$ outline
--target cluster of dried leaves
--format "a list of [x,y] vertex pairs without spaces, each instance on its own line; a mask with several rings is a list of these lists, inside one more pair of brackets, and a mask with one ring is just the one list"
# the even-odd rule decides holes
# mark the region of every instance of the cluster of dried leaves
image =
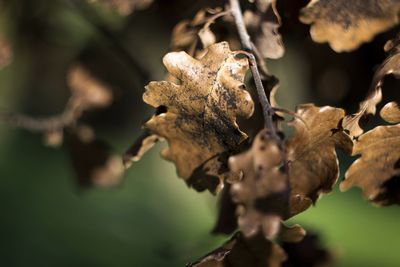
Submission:
[[[249,67],[246,59],[236,56],[242,52],[232,52],[226,42],[217,42],[219,34],[209,28],[217,19],[224,16],[224,23],[238,23],[228,15],[230,6],[223,10],[202,9],[192,21],[188,20],[179,23],[174,30],[172,38],[172,49],[187,51],[169,53],[164,58],[170,81],[150,82],[142,99],[159,111],[144,125],[148,137],[154,140],[166,140],[170,146],[161,153],[165,158],[175,163],[179,175],[191,186],[200,191],[207,189],[215,194],[224,188],[220,216],[214,232],[228,234],[238,231],[227,243],[189,266],[298,266],[299,262],[291,262],[291,252],[304,241],[305,231],[300,226],[288,227],[282,223],[316,203],[322,195],[331,192],[339,177],[337,148],[348,154],[361,156],[348,170],[340,187],[343,191],[352,186],[359,186],[370,201],[383,205],[399,203],[400,195],[398,141],[399,125],[380,126],[364,134],[360,124],[361,119],[376,112],[376,105],[381,101],[383,77],[389,74],[398,75],[398,41],[389,42],[385,48],[391,53],[377,71],[369,94],[357,113],[348,115],[343,109],[328,106],[320,107],[308,104],[298,106],[293,119],[289,124],[295,132],[288,138],[273,134],[274,130],[280,132],[279,122],[275,123],[276,129],[264,129],[253,138],[240,130],[237,124],[237,116],[248,118],[253,114],[253,101],[245,90],[244,76]],[[318,42],[328,42],[335,51],[349,51],[370,40],[378,33],[388,29],[398,22],[399,1],[339,1],[321,0],[312,2],[301,11],[300,20],[311,25],[311,37]],[[258,0],[243,16],[245,25],[254,43],[254,55],[264,58],[280,58],[284,51],[281,38],[277,30],[281,24],[275,1]],[[400,111],[397,103],[390,103],[381,110],[381,117],[390,123],[400,123]],[[323,252],[321,262],[310,262],[307,266],[327,266],[331,261],[329,254]],[[131,157],[137,160],[140,156],[137,148]],[[264,65],[258,61],[263,72],[269,75]],[[277,88],[264,80],[264,85],[269,88]],[[236,46],[238,41],[228,39],[229,44]],[[294,245],[284,245],[288,242]]]
[[[355,114],[347,114],[343,109],[328,106],[318,107],[312,104],[299,105],[287,125],[293,128],[293,135],[285,137],[281,129],[282,122],[274,113],[280,110],[270,107],[272,112],[265,119],[275,122],[254,136],[241,129],[237,122],[238,118],[251,119],[254,112],[255,102],[246,89],[245,76],[250,67],[257,86],[276,89],[276,83],[265,66],[264,58],[280,58],[284,52],[282,38],[278,32],[281,22],[275,0],[255,0],[247,3],[243,16],[244,34],[239,21],[232,16],[234,0],[223,8],[205,8],[199,11],[193,19],[178,23],[172,33],[171,52],[164,56],[163,62],[168,72],[167,81],[149,82],[143,95],[144,102],[156,109],[155,113],[144,125],[145,132],[123,157],[125,166],[139,159],[157,141],[168,141],[168,147],[162,151],[162,156],[175,164],[178,175],[190,186],[199,191],[208,190],[214,194],[222,193],[221,213],[214,232],[228,234],[238,231],[222,246],[189,266],[327,266],[331,261],[331,254],[316,247],[315,237],[306,235],[305,230],[299,226],[288,227],[283,222],[315,204],[322,195],[331,192],[339,177],[337,148],[351,155],[360,156],[348,169],[339,188],[346,190],[354,185],[360,187],[368,200],[378,205],[400,204],[400,107],[392,101],[381,108],[380,115],[389,125],[380,126],[364,133],[361,123],[365,117],[374,114],[382,97],[383,78],[387,75],[400,75],[400,38],[388,42],[384,49],[390,54],[375,73],[369,94]],[[29,128],[46,133],[48,143],[57,144],[62,140],[62,134],[67,133],[74,164],[78,171],[81,183],[92,183],[106,186],[116,184],[122,172],[122,161],[120,157],[110,155],[104,144],[98,142],[92,130],[78,121],[87,110],[107,107],[112,102],[112,93],[81,67],[71,69],[68,80],[72,95],[63,114],[59,117],[43,121]],[[311,25],[310,31],[312,39],[317,42],[327,42],[337,52],[353,50],[382,32],[397,24],[400,5],[399,0],[312,0],[301,12],[300,21]],[[100,1],[125,14],[148,5],[152,1],[117,0]],[[239,50],[244,36],[254,41],[251,49]],[[29,125],[29,118],[21,117],[8,118],[16,124]],[[227,33],[234,26],[238,27],[241,39]],[[275,107],[274,90],[269,98]],[[213,31],[213,24],[222,24]]]

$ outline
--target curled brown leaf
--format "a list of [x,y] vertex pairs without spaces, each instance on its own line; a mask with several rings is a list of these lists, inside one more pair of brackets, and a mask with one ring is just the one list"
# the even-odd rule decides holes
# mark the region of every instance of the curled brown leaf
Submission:
[[286,142],[286,151],[289,162],[289,171],[291,191],[291,214],[294,215],[304,210],[317,200],[322,193],[327,193],[331,191],[339,176],[339,170],[338,161],[335,148],[338,147],[350,154],[352,147],[352,139],[340,129],[340,124],[345,114],[344,110],[327,106],[321,107],[317,107],[311,104],[299,106],[296,111],[297,116],[291,124],[295,131],[293,136]]

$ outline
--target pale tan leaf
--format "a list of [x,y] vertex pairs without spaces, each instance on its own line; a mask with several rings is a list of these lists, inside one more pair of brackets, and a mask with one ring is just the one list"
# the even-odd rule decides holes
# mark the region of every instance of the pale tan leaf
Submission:
[[[400,168],[399,164],[400,156],[400,124],[389,126],[379,126],[367,132],[359,137],[354,143],[353,155],[358,155],[362,156],[354,162],[347,171],[345,175],[345,179],[340,186],[341,190],[346,190],[353,186],[356,186],[361,188],[365,197],[370,201],[379,205],[383,205],[400,204]],[[386,119],[392,120],[393,117],[387,115],[393,110],[396,115],[394,121],[398,121],[399,110],[397,105],[386,105],[385,108]]]
[[[151,133],[166,138],[170,147],[163,151],[163,156],[176,164],[178,175],[191,184],[190,177],[201,165],[206,164],[205,170],[208,175],[217,178],[218,183],[208,190],[215,192],[221,188],[224,180],[235,174],[221,173],[224,163],[219,160],[222,153],[236,150],[241,143],[248,137],[240,131],[236,122],[237,116],[248,118],[252,115],[254,108],[253,102],[243,83],[245,73],[248,69],[248,59],[235,57],[236,53],[231,51],[227,43],[221,42],[210,46],[202,58],[196,59],[183,52],[173,52],[166,55],[163,61],[170,74],[180,81],[180,85],[165,81],[157,82],[152,82],[147,86],[143,98],[146,103],[156,108],[163,106],[167,112],[156,115],[144,125]],[[207,185],[207,178],[203,182]]]
[[306,24],[311,24],[310,34],[313,40],[322,43],[327,41],[335,52],[351,51],[359,47],[362,43],[371,41],[375,35],[385,31],[399,23],[398,14],[400,10],[400,2],[397,0],[313,0],[301,11],[300,20]]

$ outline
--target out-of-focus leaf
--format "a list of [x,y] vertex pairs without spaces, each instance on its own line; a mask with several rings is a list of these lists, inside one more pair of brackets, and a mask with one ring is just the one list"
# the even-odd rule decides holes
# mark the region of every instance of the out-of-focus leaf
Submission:
[[121,157],[115,154],[111,153],[110,149],[106,143],[95,138],[90,128],[82,127],[74,131],[68,132],[66,143],[68,151],[69,151],[73,167],[76,173],[79,185],[84,186],[89,186],[93,185],[103,187],[108,187],[120,184],[122,174],[124,170]]
[[299,242],[285,242],[281,245],[287,255],[287,260],[281,265],[284,267],[324,267],[333,266],[334,261],[333,257],[329,251],[321,246],[320,241],[318,236],[314,234],[308,234]]
[[270,136],[267,130],[262,130],[256,137],[250,150],[230,158],[229,163],[230,169],[235,172],[243,171],[243,178],[239,181],[233,183],[231,189],[233,199],[238,205],[237,211],[239,228],[246,237],[254,236],[261,231],[265,237],[272,238],[278,234],[280,228],[281,220],[287,216],[289,204],[289,179],[287,173],[281,168],[284,163],[284,155],[282,150],[278,141]]
[[247,239],[239,231],[234,237],[219,248],[218,248],[198,261],[187,265],[187,267],[262,267],[279,267],[286,258],[285,253],[280,246],[270,241],[260,234]]
[[12,49],[11,45],[6,39],[2,38],[0,38],[0,69],[1,69],[7,66],[12,60]]
[[[71,91],[71,95],[69,100],[61,117],[64,122],[62,125],[67,133],[67,146],[71,156],[72,163],[78,179],[78,183],[82,186],[88,186],[93,185],[103,187],[109,187],[119,184],[124,169],[121,156],[111,153],[107,144],[97,139],[92,129],[87,126],[80,125],[79,120],[84,112],[107,107],[112,103],[113,97],[111,89],[89,73],[90,72],[81,65],[76,65],[70,68],[67,79],[68,85]],[[62,128],[47,132],[47,142],[57,142],[61,143],[62,140],[57,140],[58,135],[62,132]]]
[[[400,124],[388,126],[379,126],[367,132],[359,137],[354,143],[353,155],[361,155],[361,157],[354,162],[347,171],[345,175],[345,179],[340,186],[341,190],[346,190],[353,186],[356,186],[361,188],[365,197],[374,204],[383,205],[400,204],[400,168],[399,164],[400,156]],[[386,105],[383,118],[391,122],[400,123],[398,105]],[[396,116],[389,116],[392,111]]]
[[214,22],[215,15],[223,11],[220,7],[215,9],[203,9],[198,12],[192,20],[184,20],[178,23],[174,28],[172,33],[171,42],[171,49],[174,51],[185,51],[192,56],[200,54],[196,50],[201,40],[202,48],[206,48],[216,42],[216,38],[214,34],[210,29],[210,25]]
[[44,141],[45,145],[52,147],[58,147],[63,143],[64,135],[63,131],[61,130],[52,130],[54,131],[49,131],[44,134]]
[[90,74],[83,66],[79,65],[74,65],[70,70],[68,74],[68,84],[70,88],[71,92],[71,97],[68,104],[67,109],[71,110],[71,113],[76,112],[81,112],[89,109],[98,108],[103,108],[109,106],[113,100],[113,96],[111,90],[104,84]]
[[[163,61],[170,74],[180,81],[180,85],[168,81],[152,82],[146,86],[146,91],[143,96],[144,101],[155,108],[165,107],[166,112],[153,116],[145,125],[151,134],[155,134],[164,138],[168,141],[169,147],[162,152],[163,156],[176,164],[178,175],[186,180],[189,184],[200,190],[209,189],[212,193],[220,190],[226,178],[236,179],[237,173],[220,172],[226,167],[226,162],[221,162],[221,154],[235,151],[247,137],[245,133],[241,132],[236,122],[238,116],[247,118],[251,116],[254,109],[254,105],[250,95],[244,88],[243,80],[248,67],[248,61],[244,58],[240,59],[236,57],[236,53],[231,51],[227,43],[223,42],[212,45],[206,49],[206,54],[200,59],[193,58],[184,52],[175,52],[169,53],[164,57]],[[201,165],[207,176],[202,180],[198,180],[194,183],[190,178]]]
[[317,42],[328,42],[335,52],[350,51],[356,49],[363,43],[372,40],[374,36],[390,28],[399,23],[398,14],[400,10],[400,2],[396,0],[313,0],[301,11],[300,20],[306,24],[311,24],[310,34],[313,40]]
[[380,116],[386,121],[390,123],[396,123],[400,122],[400,108],[397,102],[389,102],[382,108],[380,112]]
[[294,232],[297,232],[298,238],[294,241],[293,236],[289,238],[287,242],[283,240],[281,248],[278,244],[272,242],[259,234],[248,239],[244,237],[242,233],[237,233],[228,241],[223,245],[205,256],[198,261],[194,263],[187,265],[187,267],[264,267],[279,267],[277,266],[292,267],[296,266],[305,267],[325,267],[332,266],[333,262],[333,258],[330,252],[321,246],[318,236],[314,234],[309,234],[305,235],[305,231],[300,227],[294,227]]
[[255,42],[257,49],[264,58],[269,58],[276,59],[282,57],[285,51],[281,36],[278,31],[278,29],[281,25],[281,19],[276,7],[276,0],[255,0],[255,7],[256,5],[255,11],[246,10],[244,13],[244,20],[249,32],[249,33]]
[[114,9],[121,15],[125,16],[130,14],[136,10],[141,10],[146,8],[154,1],[152,0],[87,0],[90,2],[95,3],[99,3],[106,6]]
[[338,147],[351,154],[352,145],[352,141],[349,136],[339,129],[341,121],[345,114],[344,110],[327,106],[321,107],[317,107],[311,104],[299,106],[296,111],[298,117],[293,120],[291,124],[295,131],[293,136],[288,140],[286,145],[287,155],[289,162],[289,170],[291,193],[291,214],[294,215],[304,210],[317,200],[322,193],[327,193],[331,191],[339,176],[339,172],[338,161],[335,148]]
[[299,242],[306,236],[306,232],[301,226],[297,224],[290,227],[282,223],[281,230],[279,234],[279,238],[282,242],[291,243],[295,243]]
[[233,201],[230,192],[231,185],[228,182],[224,187],[223,191],[220,194],[219,204],[219,208],[216,225],[214,227],[212,233],[217,234],[221,233],[224,234],[232,234],[237,228],[237,224],[236,209],[237,205]]

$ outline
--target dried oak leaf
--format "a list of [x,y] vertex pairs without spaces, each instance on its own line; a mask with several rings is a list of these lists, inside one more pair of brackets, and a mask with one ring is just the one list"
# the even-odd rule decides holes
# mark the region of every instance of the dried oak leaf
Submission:
[[350,51],[356,49],[363,43],[372,40],[374,36],[390,28],[399,23],[398,15],[400,10],[400,2],[396,0],[312,0],[306,7],[302,9],[300,16],[300,21],[306,24],[311,24],[310,32],[312,39],[316,42],[329,42],[330,46],[337,52]]
[[385,45],[385,50],[389,55],[376,71],[374,75],[369,94],[368,95],[365,100],[360,103],[359,111],[356,113],[345,117],[343,121],[343,128],[349,131],[349,135],[356,137],[360,136],[364,131],[360,125],[360,120],[365,117],[369,115],[374,115],[376,112],[376,107],[378,103],[382,100],[382,89],[384,78],[388,75],[392,75],[399,79],[400,75],[400,36],[399,36],[393,40],[388,41]]
[[148,7],[153,1],[154,0],[88,0],[88,1],[93,3],[97,3],[97,2],[108,7],[115,9],[119,14],[124,16],[129,15],[136,10],[142,10]]
[[[172,161],[176,164],[178,175],[186,180],[188,184],[200,190],[208,189],[212,192],[219,191],[225,178],[232,179],[237,179],[238,174],[222,171],[227,165],[220,159],[220,155],[231,151],[235,151],[247,137],[245,133],[241,132],[236,122],[238,116],[248,118],[253,114],[254,104],[249,93],[245,89],[243,82],[245,73],[248,69],[248,61],[244,58],[236,58],[237,53],[231,51],[225,41],[208,47],[204,56],[198,59],[193,58],[184,52],[176,52],[168,53],[163,59],[164,64],[171,75],[179,80],[180,84],[165,81],[157,82],[151,82],[146,88],[143,98],[146,103],[156,108],[163,106],[167,111],[154,116],[144,125],[150,132],[166,139],[170,145],[162,153],[165,158]],[[201,179],[192,180],[191,177],[202,165],[207,175]]]
[[[340,189],[344,191],[355,185],[361,188],[365,197],[374,204],[383,205],[400,204],[400,168],[399,164],[400,154],[400,124],[388,126],[379,126],[367,132],[359,137],[354,143],[353,155],[362,155],[349,168],[345,175],[345,180],[340,184]],[[389,122],[400,122],[398,105],[390,105],[386,105],[383,118]],[[392,116],[386,115],[392,111],[396,115],[396,119]]]
[[250,35],[254,39],[257,49],[264,58],[268,58],[275,59],[282,57],[285,51],[281,35],[279,34],[278,29],[281,25],[281,19],[276,7],[276,0],[256,0],[255,3],[256,7],[255,11],[246,10],[244,13],[244,20],[247,27]]
[[223,245],[196,262],[191,264],[188,264],[187,267],[259,267],[277,267],[281,266],[282,262],[286,260],[286,256],[285,253],[280,246],[267,239],[262,235],[259,234],[250,238],[245,238],[240,232],[231,237],[233,238]]
[[240,229],[246,237],[254,236],[261,231],[264,236],[268,238],[272,238],[276,236],[280,229],[281,220],[287,216],[289,204],[289,179],[282,167],[284,159],[284,155],[282,150],[278,141],[270,136],[267,130],[263,129],[256,137],[250,150],[236,156],[230,157],[229,162],[230,169],[235,172],[243,171],[243,176],[242,180],[232,183],[231,192],[233,199],[238,205],[237,209],[238,223]]
[[327,193],[331,191],[339,176],[339,167],[335,148],[338,147],[348,153],[351,153],[352,145],[352,141],[350,137],[338,128],[345,114],[344,110],[327,106],[321,107],[317,107],[311,104],[306,104],[298,107],[296,111],[297,117],[290,123],[294,130],[294,135],[286,142],[286,152],[289,163],[289,170],[291,193],[291,215],[294,215],[306,209],[319,198],[322,193]]

